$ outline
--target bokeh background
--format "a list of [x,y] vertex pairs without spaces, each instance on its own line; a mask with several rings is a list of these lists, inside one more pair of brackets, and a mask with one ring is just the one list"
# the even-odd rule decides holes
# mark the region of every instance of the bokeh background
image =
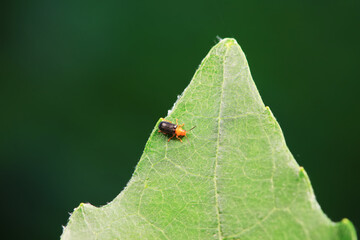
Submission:
[[360,56],[360,1],[230,1],[226,0],[190,1],[62,1],[34,0],[2,3],[0,18],[0,168],[2,235],[12,239],[58,239],[62,231],[62,225],[66,225],[70,212],[82,202],[89,202],[98,207],[110,202],[126,185],[140,157],[148,137],[158,118],[164,116],[191,79],[202,59],[217,41],[217,37],[235,37],[246,53],[254,79],[266,105],[270,107],[282,127],[288,145],[300,165],[304,166],[311,180],[317,199],[325,213],[336,222],[347,216],[359,231],[360,224],[359,166],[360,134],[359,120],[360,112],[359,88],[360,84],[359,60]]

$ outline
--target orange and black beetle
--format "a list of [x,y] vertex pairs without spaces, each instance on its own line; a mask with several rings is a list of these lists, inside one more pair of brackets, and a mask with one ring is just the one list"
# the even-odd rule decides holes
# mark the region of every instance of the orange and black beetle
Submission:
[[176,124],[170,122],[170,121],[164,119],[160,119],[162,120],[158,126],[159,130],[158,132],[160,132],[167,135],[173,135],[167,140],[170,141],[174,136],[182,142],[181,138],[179,137],[186,137],[186,133],[190,131],[195,128],[195,126],[188,131],[187,131],[181,128],[185,125],[184,124],[178,125],[178,119],[176,119]]

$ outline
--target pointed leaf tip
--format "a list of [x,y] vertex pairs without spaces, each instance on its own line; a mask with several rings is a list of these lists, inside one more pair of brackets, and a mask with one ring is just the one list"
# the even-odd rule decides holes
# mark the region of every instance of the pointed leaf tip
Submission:
[[157,132],[158,121],[153,130],[133,176],[127,186],[111,203],[99,208],[86,204],[81,204],[72,214],[61,239],[207,239],[308,239],[355,240],[356,234],[353,226],[347,218],[336,224],[329,220],[317,204],[310,182],[304,169],[297,164],[287,147],[281,130],[269,108],[265,107],[251,76],[250,70],[245,56],[235,39],[225,38],[212,48],[201,64],[190,83],[166,119],[172,121],[176,119],[185,124],[184,128],[189,130],[191,126],[197,126],[182,143],[176,139],[168,142],[168,136]]

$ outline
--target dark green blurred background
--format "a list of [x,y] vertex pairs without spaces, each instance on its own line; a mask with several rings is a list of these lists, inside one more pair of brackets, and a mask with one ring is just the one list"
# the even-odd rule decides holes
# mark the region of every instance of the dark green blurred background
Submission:
[[130,178],[149,135],[159,117],[166,116],[168,110],[189,82],[202,59],[217,41],[215,36],[236,38],[246,53],[254,79],[266,105],[270,106],[282,128],[289,147],[300,165],[304,166],[312,182],[316,196],[325,213],[336,222],[347,216],[360,229],[359,159],[360,115],[359,87],[360,29],[360,1],[256,1],[105,1],[42,1],[2,2],[0,20],[1,24],[0,51],[0,102],[1,106],[0,133],[0,166],[2,233],[14,239],[58,239],[71,211],[82,202],[89,202],[97,206],[103,205],[112,200],[124,187]]

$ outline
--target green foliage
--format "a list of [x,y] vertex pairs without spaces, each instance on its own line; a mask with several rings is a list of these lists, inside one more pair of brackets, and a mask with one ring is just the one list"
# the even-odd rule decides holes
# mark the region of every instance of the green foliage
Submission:
[[213,48],[202,62],[193,79],[166,119],[173,121],[177,118],[186,124],[185,129],[197,126],[182,143],[176,139],[169,142],[167,136],[157,132],[157,123],[146,145],[144,152],[128,185],[113,201],[105,206],[97,208],[89,204],[82,204],[76,208],[63,232],[62,239],[236,239],[246,240],[267,239],[320,239],[357,239],[355,231],[350,221],[345,219],[339,223],[332,223],[322,211],[316,200],[308,177],[303,168],[299,167],[287,147],[281,130],[269,108],[264,105],[253,81],[244,53],[234,39],[224,39]]

